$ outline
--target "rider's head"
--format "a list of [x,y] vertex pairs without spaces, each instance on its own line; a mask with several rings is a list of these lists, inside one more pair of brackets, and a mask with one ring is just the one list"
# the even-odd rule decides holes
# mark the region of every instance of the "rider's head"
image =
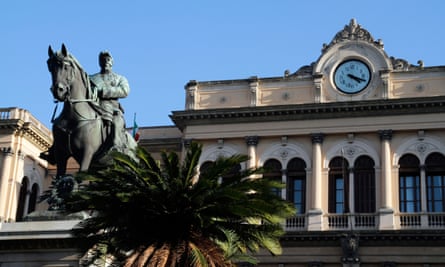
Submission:
[[113,59],[111,55],[108,51],[101,51],[99,55],[99,64],[101,68],[101,71],[103,72],[112,71]]

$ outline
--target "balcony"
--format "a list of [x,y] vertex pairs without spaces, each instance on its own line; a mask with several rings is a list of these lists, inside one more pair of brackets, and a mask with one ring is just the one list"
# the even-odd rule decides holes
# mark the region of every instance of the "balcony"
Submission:
[[[323,229],[327,231],[358,230],[378,230],[379,228],[380,214],[376,213],[371,213],[359,214],[325,214],[322,218],[324,227]],[[445,229],[445,213],[400,213],[394,215],[394,229],[407,230],[417,229],[422,230]],[[301,215],[297,215],[286,220],[285,226],[285,230],[289,232],[296,231],[307,231],[308,227],[308,216],[306,213]]]

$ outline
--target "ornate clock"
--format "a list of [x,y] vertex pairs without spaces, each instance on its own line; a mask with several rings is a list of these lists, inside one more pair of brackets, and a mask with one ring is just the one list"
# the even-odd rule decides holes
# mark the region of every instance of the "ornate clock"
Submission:
[[349,94],[354,94],[360,92],[366,88],[369,84],[371,79],[371,73],[370,69],[368,65],[362,61],[356,59],[352,59],[343,62],[337,67],[334,73],[334,83],[338,90],[344,93]]

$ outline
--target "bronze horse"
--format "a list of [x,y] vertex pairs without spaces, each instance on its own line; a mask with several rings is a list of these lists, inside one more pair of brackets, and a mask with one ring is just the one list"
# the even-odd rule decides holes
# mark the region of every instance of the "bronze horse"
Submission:
[[[49,58],[47,63],[52,79],[51,91],[56,101],[64,102],[63,110],[53,123],[53,132],[54,142],[53,146],[57,169],[57,177],[66,175],[66,167],[68,159],[72,157],[77,161],[80,166],[79,171],[87,171],[92,161],[99,160],[105,156],[107,151],[111,150],[112,143],[105,129],[101,114],[100,100],[91,86],[88,74],[82,68],[79,62],[68,51],[63,43],[61,50],[55,53],[49,45],[48,52]],[[137,145],[133,138],[128,133],[128,138],[127,153],[133,152]]]

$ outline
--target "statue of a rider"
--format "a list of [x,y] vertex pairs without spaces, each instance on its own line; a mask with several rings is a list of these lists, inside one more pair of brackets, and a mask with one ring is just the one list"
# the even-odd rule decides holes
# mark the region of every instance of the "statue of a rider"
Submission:
[[[128,96],[130,89],[127,79],[123,76],[112,71],[113,59],[110,53],[106,51],[102,51],[99,55],[100,72],[97,73],[90,76],[90,81],[93,91],[96,91],[100,101],[102,116],[108,137],[106,142],[107,150],[114,149],[120,151],[125,151],[128,137],[125,127],[124,111],[118,100],[120,98],[124,98]],[[56,162],[54,154],[54,144],[48,149],[50,150],[41,153],[40,157],[46,160],[51,164],[55,164]],[[66,130],[66,123],[62,118],[57,118],[54,122],[55,126]]]
[[124,113],[123,109],[118,100],[120,98],[124,98],[128,96],[130,89],[127,79],[123,76],[112,71],[113,59],[110,53],[105,51],[99,53],[99,64],[101,69],[100,72],[90,76],[91,85],[94,91],[94,88],[101,100],[100,102],[103,112],[102,117],[107,128],[108,135],[110,136],[113,144],[112,148],[120,151],[124,151],[127,141],[125,131],[125,121],[123,113]]

